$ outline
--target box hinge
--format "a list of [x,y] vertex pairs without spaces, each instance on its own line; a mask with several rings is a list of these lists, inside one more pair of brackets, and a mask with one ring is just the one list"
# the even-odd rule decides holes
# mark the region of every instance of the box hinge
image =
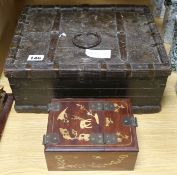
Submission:
[[96,134],[91,134],[90,136],[90,140],[92,144],[104,144],[103,139],[103,134],[101,133],[94,133]]
[[61,104],[59,103],[51,103],[49,104],[48,105],[48,111],[60,111],[61,107]]
[[59,144],[60,142],[59,135],[56,133],[49,133],[51,134],[47,134],[43,136],[43,145],[50,144]]
[[123,120],[123,124],[128,126],[132,126],[137,127],[138,126],[137,121],[138,120],[134,117],[125,117]]
[[118,136],[115,134],[111,134],[113,133],[109,134],[104,133],[106,134],[99,133],[95,133],[97,134],[91,134],[90,139],[91,143],[94,144],[100,145],[100,144],[104,145],[104,144],[108,145],[109,144],[117,144],[118,142]]
[[118,142],[118,136],[115,134],[104,134],[104,144],[108,144],[106,145],[111,144],[117,144]]
[[109,102],[91,102],[93,103],[89,103],[89,109],[95,111],[93,110],[101,111],[99,110],[113,111],[115,110],[115,107],[113,103]]

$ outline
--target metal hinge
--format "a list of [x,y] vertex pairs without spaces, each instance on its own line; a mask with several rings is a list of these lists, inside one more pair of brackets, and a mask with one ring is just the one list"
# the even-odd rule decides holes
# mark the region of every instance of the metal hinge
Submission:
[[61,108],[61,104],[57,103],[51,103],[49,104],[48,105],[48,111],[59,111]]
[[96,134],[91,134],[90,136],[90,140],[92,143],[93,144],[103,144],[104,143],[103,140],[103,134],[102,133],[98,133]]
[[106,134],[98,133],[96,134],[91,134],[90,139],[90,140],[92,143],[93,144],[103,144],[101,145],[106,144],[108,144],[106,145],[111,144],[117,144],[118,143],[117,136],[116,134]]
[[118,142],[118,138],[117,140],[118,136],[115,134],[104,134],[104,144],[117,144]]
[[115,109],[114,104],[110,102],[93,102],[89,104],[89,109],[92,110],[99,110],[97,111],[101,110],[114,111]]
[[59,135],[55,133],[49,133],[51,134],[47,134],[43,136],[43,145],[50,144],[56,144],[60,143]]
[[138,120],[134,117],[125,117],[123,120],[123,124],[128,126],[132,126],[137,127],[138,126],[137,121]]

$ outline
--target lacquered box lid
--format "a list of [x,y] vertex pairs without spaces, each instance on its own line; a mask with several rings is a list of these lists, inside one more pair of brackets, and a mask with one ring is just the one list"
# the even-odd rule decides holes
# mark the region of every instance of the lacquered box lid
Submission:
[[53,99],[49,106],[49,110],[48,125],[46,135],[44,135],[43,142],[45,146],[45,151],[59,151],[63,152],[74,151],[78,152],[79,151],[138,151],[138,146],[137,141],[136,130],[137,122],[132,113],[131,108],[130,99]]

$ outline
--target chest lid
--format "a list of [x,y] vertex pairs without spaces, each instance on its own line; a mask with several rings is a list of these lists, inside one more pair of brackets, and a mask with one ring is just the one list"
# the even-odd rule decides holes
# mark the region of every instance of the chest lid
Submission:
[[170,68],[168,59],[159,33],[156,27],[152,16],[148,8],[143,6],[81,6],[71,7],[49,6],[28,6],[21,14],[6,63],[5,73],[8,77],[49,78],[61,78],[66,77],[70,78],[87,77],[91,76],[95,78],[99,78],[104,79],[108,77],[115,77],[119,76],[124,77],[149,76],[147,77],[160,76],[166,76],[170,74]]
[[135,128],[137,125],[136,120],[133,116],[129,99],[60,99],[60,100],[54,98],[49,106],[49,114],[47,132],[45,136],[44,134],[43,142],[45,146],[45,151],[138,151],[138,147]]

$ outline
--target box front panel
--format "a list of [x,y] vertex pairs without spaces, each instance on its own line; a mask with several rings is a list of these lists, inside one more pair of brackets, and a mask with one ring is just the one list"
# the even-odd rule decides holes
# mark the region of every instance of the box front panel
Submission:
[[65,152],[61,153],[55,152],[45,152],[45,154],[48,170],[53,171],[62,171],[62,170],[66,171],[70,171],[75,170],[75,171],[84,170],[133,170],[134,168],[137,156],[137,152],[121,152],[117,153],[113,152],[104,152],[106,153],[100,152]]

